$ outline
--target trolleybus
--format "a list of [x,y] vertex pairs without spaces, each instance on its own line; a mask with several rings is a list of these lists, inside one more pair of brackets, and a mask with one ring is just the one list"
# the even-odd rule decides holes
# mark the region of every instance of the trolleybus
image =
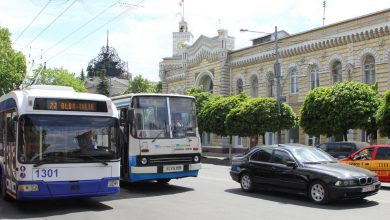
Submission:
[[26,89],[14,91],[2,96],[0,100],[0,183],[1,193],[4,198],[12,198],[18,200],[27,200],[107,195],[119,192],[120,164],[118,113],[110,99],[102,95],[75,92],[73,88],[60,86],[34,85]]
[[129,94],[111,98],[119,111],[120,125],[123,136],[123,147],[121,147],[121,179],[131,182],[135,182],[149,180],[155,180],[161,183],[166,183],[173,179],[188,177],[196,177],[201,166],[201,149],[199,136],[196,119],[195,101],[194,97],[181,95],[167,94]]

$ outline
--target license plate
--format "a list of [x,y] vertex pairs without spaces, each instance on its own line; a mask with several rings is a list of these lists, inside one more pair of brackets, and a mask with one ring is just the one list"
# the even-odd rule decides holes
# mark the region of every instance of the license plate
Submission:
[[363,188],[362,187],[362,192],[367,192],[374,191],[375,190],[375,186],[368,186]]
[[182,165],[166,165],[168,166],[164,166],[163,169],[164,172],[179,172],[184,170],[184,166]]

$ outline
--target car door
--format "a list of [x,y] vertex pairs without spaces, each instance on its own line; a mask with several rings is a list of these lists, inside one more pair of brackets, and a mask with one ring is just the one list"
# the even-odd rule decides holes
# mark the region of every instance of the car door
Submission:
[[279,187],[282,187],[287,189],[300,190],[305,189],[306,183],[300,174],[300,167],[292,167],[286,166],[287,162],[294,162],[297,164],[296,160],[292,156],[287,150],[275,149],[271,160],[272,180],[272,185]]
[[370,146],[362,149],[351,155],[351,161],[345,161],[345,163],[363,168],[368,169],[372,168],[371,167],[371,164],[373,160],[373,155],[375,148],[374,146]]
[[380,146],[378,146],[372,158],[373,159],[371,163],[370,169],[375,172],[376,172],[380,180],[385,182],[389,182],[390,180],[390,147]]
[[253,154],[250,158],[249,161],[249,166],[252,173],[254,182],[260,184],[269,184],[270,182],[270,176],[272,171],[271,168],[270,161],[272,154],[272,150],[270,149],[261,149]]

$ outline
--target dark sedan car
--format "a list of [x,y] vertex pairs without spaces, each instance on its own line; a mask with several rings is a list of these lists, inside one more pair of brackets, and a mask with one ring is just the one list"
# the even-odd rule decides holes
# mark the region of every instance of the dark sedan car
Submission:
[[277,145],[258,147],[240,155],[233,157],[230,174],[232,179],[240,183],[243,191],[252,191],[257,185],[262,189],[266,189],[303,194],[308,196],[315,203],[324,204],[334,199],[358,199],[373,195],[377,193],[381,185],[376,174],[368,170],[340,163],[334,158],[321,150],[314,147],[286,144],[288,145]]

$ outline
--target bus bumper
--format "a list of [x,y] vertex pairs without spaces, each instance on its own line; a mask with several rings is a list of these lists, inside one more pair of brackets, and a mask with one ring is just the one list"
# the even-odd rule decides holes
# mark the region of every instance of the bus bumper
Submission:
[[147,180],[168,179],[175,179],[187,177],[197,177],[198,175],[199,169],[201,169],[201,163],[194,163],[196,164],[191,164],[183,165],[183,171],[175,172],[164,172],[164,166],[147,166],[143,167],[139,166],[135,166],[131,167],[130,180],[130,182],[135,182]]
[[[16,198],[18,200],[30,200],[53,199],[67,198],[82,197],[88,197],[101,196],[113,194],[120,192],[119,182],[119,178],[105,178],[98,180],[69,181],[48,182],[40,181],[24,181],[18,183],[18,190]],[[32,186],[34,185],[38,187],[38,191],[28,191],[28,188],[21,186]]]

